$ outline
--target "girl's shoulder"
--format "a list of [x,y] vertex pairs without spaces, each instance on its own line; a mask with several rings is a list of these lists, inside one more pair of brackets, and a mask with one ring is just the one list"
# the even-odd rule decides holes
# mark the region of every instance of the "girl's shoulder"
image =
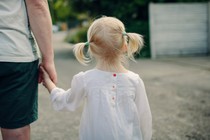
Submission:
[[82,71],[78,73],[75,75],[73,76],[76,77],[80,78],[91,77],[97,75],[97,71],[96,73],[95,69],[89,69],[91,70],[83,71]]
[[141,84],[141,85],[144,84],[144,83],[140,75],[139,74],[132,71],[129,71],[129,76],[128,76],[130,80],[134,82],[134,83],[138,85]]
[[83,72],[83,71],[78,73],[78,74],[75,75],[75,77],[81,77],[85,78],[83,77],[89,78],[87,77],[92,77],[91,80],[94,77],[98,77],[96,78],[103,77],[108,77],[112,76],[116,77],[114,76],[119,77],[117,76],[121,77],[125,77],[135,80],[142,81],[141,77],[139,76],[140,75],[132,71],[128,70],[128,71],[123,73],[119,73],[104,71],[94,68],[95,69],[91,69]]

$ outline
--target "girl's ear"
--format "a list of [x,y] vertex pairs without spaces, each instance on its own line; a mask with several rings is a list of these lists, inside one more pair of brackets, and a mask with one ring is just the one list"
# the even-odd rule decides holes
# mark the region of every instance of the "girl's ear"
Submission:
[[126,53],[127,51],[127,44],[125,42],[122,48],[123,53]]

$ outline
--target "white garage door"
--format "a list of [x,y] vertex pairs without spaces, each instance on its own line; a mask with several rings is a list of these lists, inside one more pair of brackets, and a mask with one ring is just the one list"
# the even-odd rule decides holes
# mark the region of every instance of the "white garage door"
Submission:
[[200,54],[204,54],[208,53],[208,30],[209,26],[208,19],[208,3],[195,3],[193,4],[150,4],[150,39],[152,58],[160,56],[173,55],[179,55]]

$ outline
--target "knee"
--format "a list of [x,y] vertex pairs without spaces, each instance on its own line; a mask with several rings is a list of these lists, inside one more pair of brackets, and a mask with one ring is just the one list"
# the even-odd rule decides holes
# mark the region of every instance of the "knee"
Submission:
[[2,134],[3,140],[12,140],[10,139],[15,140],[30,140],[30,127],[22,127],[24,128],[12,129],[4,129],[0,130],[2,131]]

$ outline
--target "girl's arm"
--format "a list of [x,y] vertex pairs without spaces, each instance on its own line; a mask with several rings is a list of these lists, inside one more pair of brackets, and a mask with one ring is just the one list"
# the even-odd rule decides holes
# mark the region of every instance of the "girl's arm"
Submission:
[[42,77],[43,81],[42,81],[44,86],[48,89],[49,93],[51,93],[51,92],[56,86],[52,81],[49,75],[46,71],[41,65],[40,68],[42,75],[41,73]]
[[49,76],[43,68],[42,66],[41,68],[40,68],[43,73],[43,85],[47,88],[51,95],[51,101],[55,110],[61,110],[66,108],[71,111],[74,111],[80,104],[82,100],[85,95],[84,94],[84,87],[83,72],[80,73],[74,76],[71,84],[71,88],[67,90],[66,91],[60,88],[56,87],[54,83],[53,83],[49,77]]
[[85,73],[81,72],[80,73],[74,76],[71,83],[71,88],[66,91],[60,88],[54,88],[51,92],[51,100],[53,104],[55,110],[61,110],[65,108],[69,110],[70,111],[75,111],[76,108],[78,108],[81,102],[84,98],[85,97],[85,93],[84,89],[85,87],[83,74]]
[[141,131],[143,136],[143,140],[151,140],[152,134],[152,117],[150,108],[148,100],[146,93],[145,87],[143,82],[139,77],[139,83],[137,85],[137,91],[135,99],[135,102],[137,106],[139,116]]

